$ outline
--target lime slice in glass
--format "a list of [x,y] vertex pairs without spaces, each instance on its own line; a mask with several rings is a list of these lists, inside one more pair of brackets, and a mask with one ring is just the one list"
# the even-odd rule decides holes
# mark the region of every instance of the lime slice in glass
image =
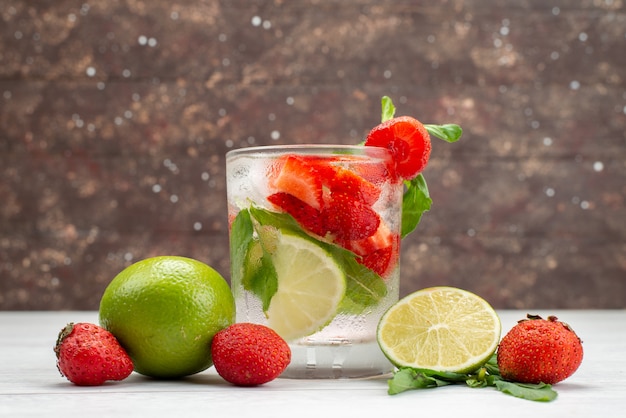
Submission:
[[405,367],[443,372],[468,373],[481,367],[494,353],[499,342],[501,331],[500,319],[494,310],[485,300],[470,292],[452,287],[441,286],[419,290],[405,297],[392,306],[381,318],[377,331],[377,338],[380,348],[390,361],[398,367]]
[[341,268],[327,251],[311,241],[301,237],[283,232],[277,238],[276,246],[273,252],[272,259],[277,275],[277,290],[271,300],[266,313],[268,320],[268,325],[286,340],[289,341],[309,335],[321,329],[333,319],[344,296],[346,285],[345,275]]

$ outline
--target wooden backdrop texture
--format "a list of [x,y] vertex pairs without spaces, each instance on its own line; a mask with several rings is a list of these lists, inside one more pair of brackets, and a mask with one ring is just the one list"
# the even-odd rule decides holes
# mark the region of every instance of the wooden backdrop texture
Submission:
[[623,0],[451,0],[445,1],[385,0],[249,1],[47,0],[0,0],[0,310],[48,310],[97,309],[103,289],[122,268],[148,256],[177,254],[197,258],[229,277],[224,154],[231,148],[256,145],[304,143],[358,143],[380,119],[380,96],[390,95],[401,114],[412,115],[426,123],[458,123],[466,130],[460,143],[435,142],[431,162],[425,173],[435,205],[402,248],[401,295],[431,285],[454,285],[478,293],[498,308],[626,308],[626,9]]

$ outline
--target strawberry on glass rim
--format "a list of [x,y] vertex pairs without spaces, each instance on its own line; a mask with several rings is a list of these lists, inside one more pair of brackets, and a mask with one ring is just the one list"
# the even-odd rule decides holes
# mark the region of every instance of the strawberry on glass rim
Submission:
[[429,195],[428,188],[422,172],[427,166],[432,148],[430,137],[436,137],[450,143],[458,141],[462,134],[461,126],[454,124],[446,124],[442,125],[424,124],[414,118],[407,116],[394,117],[396,108],[388,96],[383,96],[381,101],[382,107],[381,123],[372,129],[365,140],[364,145],[382,147],[388,149],[392,155],[395,166],[390,168],[394,175],[404,182],[405,186],[402,207],[402,219],[401,238],[405,237],[416,228],[420,221],[422,214],[430,209],[432,201]]
[[365,142],[365,146],[375,146],[387,148],[391,152],[395,166],[395,174],[404,180],[410,180],[414,178],[425,169],[429,159],[432,147],[429,133],[421,122],[409,116],[400,116],[386,121],[377,126],[370,131]]

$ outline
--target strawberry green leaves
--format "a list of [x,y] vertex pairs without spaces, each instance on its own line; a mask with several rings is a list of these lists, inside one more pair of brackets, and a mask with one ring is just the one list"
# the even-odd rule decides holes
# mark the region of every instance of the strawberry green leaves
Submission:
[[486,364],[474,373],[465,374],[433,371],[429,370],[418,370],[410,368],[399,368],[388,382],[388,395],[395,395],[410,390],[434,388],[456,384],[464,384],[472,388],[478,388],[493,387],[497,390],[506,394],[523,399],[541,402],[548,402],[556,399],[557,393],[552,389],[551,385],[542,383],[536,384],[527,384],[502,380],[499,372],[495,354]]

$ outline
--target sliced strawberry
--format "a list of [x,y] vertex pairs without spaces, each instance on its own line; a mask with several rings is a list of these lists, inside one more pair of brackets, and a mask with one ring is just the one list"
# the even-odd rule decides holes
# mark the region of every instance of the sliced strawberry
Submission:
[[310,164],[306,160],[294,155],[289,155],[279,160],[280,168],[275,176],[269,178],[268,183],[270,188],[278,192],[288,193],[317,210],[321,210],[322,200],[322,180],[315,165]]
[[375,272],[379,275],[384,278],[394,270],[397,258],[397,251],[392,245],[373,252],[363,257],[361,261],[362,264]]
[[355,167],[355,172],[364,179],[369,182],[375,185],[381,185],[389,181],[394,182],[397,177],[395,174],[395,167],[389,167],[385,164],[362,164]]
[[351,171],[337,166],[334,176],[329,181],[329,187],[332,194],[347,194],[364,203],[371,206],[378,200],[381,192],[380,188]]
[[382,123],[371,130],[366,139],[365,145],[384,147],[390,150],[393,156],[397,175],[406,180],[414,179],[426,166],[428,162],[431,150],[431,144],[430,137],[426,129],[421,122],[411,117],[405,116],[401,116]]
[[374,234],[364,239],[350,241],[350,242],[346,244],[346,248],[361,256],[363,256],[389,246],[396,245],[399,241],[398,235],[393,233],[385,223],[381,221],[378,228]]
[[373,235],[364,239],[343,242],[342,246],[360,256],[357,261],[384,277],[391,273],[395,267],[397,263],[400,244],[400,236],[392,232],[382,220],[378,229]]
[[339,240],[357,240],[364,239],[374,234],[378,228],[380,223],[380,217],[371,207],[355,197],[345,193],[331,193],[331,200],[322,211],[321,215],[326,225],[327,230]]
[[281,192],[270,195],[267,199],[276,206],[293,217],[303,228],[318,235],[323,236],[326,234],[326,228],[324,224],[323,219],[319,211],[296,197],[288,193]]

